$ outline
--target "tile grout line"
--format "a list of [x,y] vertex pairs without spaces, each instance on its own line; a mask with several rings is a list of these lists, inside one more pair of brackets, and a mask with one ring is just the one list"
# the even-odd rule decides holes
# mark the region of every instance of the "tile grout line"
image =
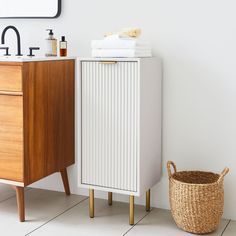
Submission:
[[88,198],[88,197],[80,201],[74,205],[70,207],[64,211],[52,218],[38,227],[26,234],[24,235],[27,236],[31,234],[47,224],[57,218],[65,213],[78,205],[83,202],[89,199]]
[[15,194],[5,199],[0,201],[0,204],[6,201],[15,197],[17,196]]
[[152,212],[153,208],[139,220],[131,227],[122,235],[124,236],[126,235],[139,223],[147,216]]
[[[16,197],[16,194],[13,195],[5,199],[0,201],[0,204],[6,201],[15,197]],[[28,189],[24,191],[27,192],[33,189]]]
[[230,219],[229,221],[225,227],[221,234],[221,236],[223,236],[223,235],[225,232],[227,228],[231,221]]

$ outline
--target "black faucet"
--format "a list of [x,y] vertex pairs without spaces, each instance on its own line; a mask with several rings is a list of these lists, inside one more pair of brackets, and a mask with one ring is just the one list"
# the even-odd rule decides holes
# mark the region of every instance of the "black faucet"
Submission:
[[16,56],[23,56],[21,53],[21,45],[20,34],[16,27],[12,26],[8,26],[3,30],[1,40],[2,45],[3,44],[5,44],[5,35],[9,28],[10,29],[11,29],[15,31],[17,38],[17,52]]

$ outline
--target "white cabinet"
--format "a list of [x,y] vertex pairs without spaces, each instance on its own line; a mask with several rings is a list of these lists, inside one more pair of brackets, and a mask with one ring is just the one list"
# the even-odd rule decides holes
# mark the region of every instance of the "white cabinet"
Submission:
[[[132,196],[139,196],[147,191],[159,181],[161,176],[161,120],[162,102],[161,65],[160,60],[156,58],[130,59],[102,59],[86,58],[79,61],[81,79],[82,123],[82,151],[79,165],[80,169],[80,174],[79,185],[91,189],[90,194],[92,198],[94,189],[117,193],[127,194]],[[93,208],[93,199],[91,202]],[[90,216],[93,216],[92,211]]]

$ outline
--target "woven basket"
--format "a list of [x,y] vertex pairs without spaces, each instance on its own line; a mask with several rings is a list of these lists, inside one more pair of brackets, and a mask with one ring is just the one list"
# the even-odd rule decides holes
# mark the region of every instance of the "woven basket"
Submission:
[[[220,175],[215,173],[198,171],[185,171],[177,172],[176,166],[173,162],[169,161],[167,164],[167,168],[169,177],[169,197],[172,215],[178,227],[190,233],[203,234],[212,232],[217,229],[221,219],[223,213],[224,199],[224,188],[223,184],[224,176],[230,171],[227,167]],[[171,173],[171,166],[173,167],[175,173]]]

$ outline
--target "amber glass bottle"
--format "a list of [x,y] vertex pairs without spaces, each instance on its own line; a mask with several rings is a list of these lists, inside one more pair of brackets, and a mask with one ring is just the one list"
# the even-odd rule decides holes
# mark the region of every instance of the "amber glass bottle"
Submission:
[[62,57],[66,57],[67,55],[67,41],[65,40],[65,36],[63,36],[61,37],[60,46],[60,56]]

